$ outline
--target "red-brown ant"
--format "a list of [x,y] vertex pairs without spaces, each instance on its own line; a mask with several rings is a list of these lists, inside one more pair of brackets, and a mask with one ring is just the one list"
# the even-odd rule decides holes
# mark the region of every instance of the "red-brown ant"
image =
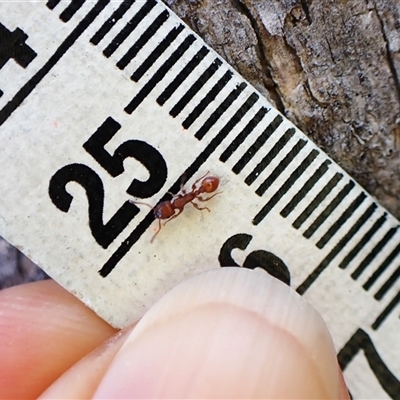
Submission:
[[[185,206],[190,202],[197,210],[206,210],[210,212],[210,209],[206,207],[201,207],[193,201],[196,199],[204,202],[209,200],[216,196],[216,195],[220,193],[216,193],[210,197],[205,199],[201,197],[201,194],[214,192],[219,187],[219,178],[214,176],[207,176],[209,172],[208,172],[192,184],[191,191],[187,192],[181,184],[180,193],[175,194],[169,193],[173,196],[171,200],[167,200],[162,202],[153,208],[152,206],[146,203],[143,203],[130,200],[133,204],[143,204],[151,207],[154,211],[155,218],[158,219],[159,223],[158,229],[151,239],[151,244],[162,228],[161,221],[167,219],[164,225],[181,214]],[[197,185],[201,180],[201,185]]]

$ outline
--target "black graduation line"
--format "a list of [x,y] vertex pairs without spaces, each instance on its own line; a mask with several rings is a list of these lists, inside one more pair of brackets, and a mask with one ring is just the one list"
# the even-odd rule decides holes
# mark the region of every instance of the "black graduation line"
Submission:
[[339,205],[355,186],[355,184],[353,181],[349,181],[342,189],[338,194],[324,210],[320,214],[316,219],[310,226],[302,235],[306,238],[310,238],[323,223],[332,213]]
[[159,68],[142,88],[131,101],[124,109],[126,113],[131,114],[141,103],[165,76],[168,71],[177,63],[182,56],[187,50],[195,41],[195,36],[190,34],[191,35],[187,36],[181,44]]
[[165,22],[166,22],[170,15],[167,10],[164,10],[151,24],[143,33],[138,39],[129,49],[119,61],[117,62],[116,66],[121,70],[125,69],[126,65],[127,67],[131,61],[136,57],[139,52],[146,44],[156,33]]
[[218,59],[214,59],[210,66],[206,69],[192,85],[188,90],[181,98],[173,107],[169,113],[172,117],[176,117],[187,105],[205,84],[215,73],[219,68],[222,64],[222,60]]
[[371,262],[388,242],[397,230],[397,226],[396,228],[392,228],[385,236],[374,248],[365,258],[360,264],[356,270],[352,273],[351,277],[356,280],[363,272]]
[[286,218],[305,197],[324,174],[328,171],[331,161],[326,159],[307,181],[299,191],[289,202],[282,210],[280,214],[282,217]]
[[[160,42],[147,58],[143,62],[133,73],[130,79],[135,82],[138,82],[141,78],[151,67],[162,55],[167,49],[176,39],[179,35],[184,29],[184,27],[181,23],[180,25],[173,27],[163,40]],[[194,36],[192,35],[194,42]]]
[[181,70],[172,82],[168,85],[157,99],[157,103],[162,106],[175,92],[179,87],[201,62],[209,52],[208,47],[203,46]]
[[[390,265],[400,252],[400,242],[396,247],[386,258],[380,265],[362,287],[366,290],[369,290],[370,288],[376,281],[379,277],[387,268]],[[385,236],[385,237],[389,235],[390,235],[390,239],[393,236],[397,229],[398,228],[392,228]]]
[[337,244],[321,262],[315,269],[296,290],[300,295],[303,295],[315,281],[319,276],[328,266],[331,262],[343,249],[346,245],[357,232],[371,216],[375,210],[376,206],[375,204],[371,204],[367,210],[364,213],[350,229],[347,234],[342,237],[342,238]]
[[231,71],[227,71],[214,85],[208,92],[194,108],[186,118],[181,125],[187,130],[203,112],[212,101],[214,101],[218,94],[219,94],[232,78],[233,74]]
[[382,298],[387,292],[395,283],[399,277],[400,275],[400,265],[392,274],[377,292],[373,297],[377,300],[381,300]]
[[135,1],[136,0],[124,0],[118,8],[113,13],[103,24],[98,31],[94,34],[90,40],[91,43],[95,45],[99,44],[100,42],[107,34],[113,27],[125,14],[130,8]]
[[[235,174],[239,174],[242,170],[251,160],[281,124],[283,120],[282,115],[277,115],[274,119],[260,135],[250,147],[236,163],[233,167],[232,170]],[[294,132],[294,130],[290,132],[286,132],[288,135],[283,140],[290,138]],[[233,142],[231,145],[234,146]],[[228,152],[228,149],[225,151]]]
[[255,193],[261,197],[275,181],[287,167],[290,163],[294,161],[295,157],[298,155],[301,150],[307,143],[307,141],[303,139],[299,139],[287,155],[280,162],[262,184],[256,189]]
[[[224,126],[181,176],[185,176],[187,180],[191,178],[214,152],[231,131],[251,108],[254,101],[255,93],[252,93],[232,117]],[[154,220],[154,216],[153,211],[150,211],[142,221],[138,225],[127,238],[123,241],[119,247],[111,256],[99,271],[99,274],[103,277],[107,277],[131,248],[140,238],[149,227]],[[180,176],[167,192],[176,193],[179,191],[181,183],[181,178]],[[168,197],[165,195],[160,201],[162,201]]]
[[152,209],[145,217],[136,227],[127,238],[123,241],[115,252],[111,256],[102,267],[98,272],[103,278],[107,277],[121,260],[149,227],[155,219]]
[[377,318],[373,324],[372,325],[372,329],[377,330],[390,313],[400,301],[400,292],[397,293],[397,294],[389,304]]
[[62,1],[60,0],[48,0],[46,6],[51,10],[52,10]]
[[[331,226],[322,238],[317,242],[316,246],[321,250],[332,238],[342,226],[353,214],[363,202],[367,196],[363,191],[350,205],[335,222]],[[374,203],[375,208],[378,207]]]
[[[295,132],[295,128],[291,128],[286,131],[267,154],[258,164],[248,176],[246,177],[245,182],[249,186],[255,181],[262,171],[264,171],[266,168],[279,153],[285,146],[293,136]],[[233,167],[235,173],[240,168],[235,168],[236,166]]]
[[118,68],[122,70],[135,58],[138,53],[145,45],[156,33],[161,27],[168,19],[170,17],[170,13],[166,10],[163,10],[158,16],[149,26],[142,34],[138,39],[130,48],[120,60],[117,64],[116,64]]
[[46,63],[38,71],[16,94],[0,111],[0,126],[4,123],[29,95],[41,81],[49,72],[76,41],[102,11],[110,2],[110,0],[98,0],[91,10],[88,13],[77,25]]
[[[211,128],[219,119],[226,111],[239,96],[247,86],[248,83],[242,82],[233,90],[231,92],[222,102],[199,129],[194,136],[199,140],[201,140]],[[251,99],[251,106],[257,101],[259,97],[256,93],[252,93],[249,99]]]
[[[252,92],[248,97],[238,109],[228,122],[224,126],[217,135],[209,144],[206,149],[210,147],[212,143],[217,142],[219,146],[222,141],[233,129],[242,119],[254,105],[257,101],[259,97],[257,93]],[[221,105],[221,113],[218,117],[216,116],[214,117],[216,121],[226,110],[231,104],[232,98],[237,98],[236,95],[238,88],[235,88],[231,93],[225,100]],[[247,85],[246,86],[245,82],[242,90],[241,88],[239,94]],[[218,107],[216,111],[219,109]]]
[[296,168],[285,182],[275,193],[263,208],[258,213],[253,220],[253,224],[255,225],[259,224],[287,192],[293,185],[297,180],[305,171],[312,163],[316,158],[319,153],[316,149],[313,149],[297,168]]
[[270,110],[263,106],[262,105],[254,117],[250,120],[240,133],[236,136],[225,150],[221,155],[219,159],[220,161],[225,162],[229,159],[232,154],[234,153],[250,134],[258,125],[262,121],[264,117]]
[[385,213],[377,220],[376,220],[372,227],[367,231],[361,239],[348,254],[342,261],[339,265],[339,268],[345,269],[349,264],[355,257],[364,247],[375,234],[382,226],[387,219],[387,213]]
[[68,22],[76,13],[82,6],[85,2],[85,0],[72,0],[70,4],[66,7],[60,15],[60,19],[64,22]]
[[318,206],[328,195],[343,177],[343,174],[336,173],[330,180],[320,191],[312,201],[307,207],[294,222],[292,225],[295,229],[299,229],[302,225],[314,211]]
[[108,46],[104,49],[103,53],[105,57],[109,58],[128,37],[145,17],[157,4],[157,0],[146,0],[143,5],[140,9],[114,38]]

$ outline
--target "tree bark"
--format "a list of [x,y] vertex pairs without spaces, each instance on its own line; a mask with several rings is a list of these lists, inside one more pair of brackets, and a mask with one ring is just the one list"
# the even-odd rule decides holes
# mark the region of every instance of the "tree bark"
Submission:
[[165,0],[166,4],[170,7],[219,54],[272,102],[290,120],[294,123],[396,217],[400,219],[400,184],[398,177],[400,170],[400,5],[398,0],[211,0]]
[[0,237],[0,289],[1,289],[17,285],[23,283],[45,279],[47,276],[44,271],[43,271],[19,251],[4,240],[4,239]]

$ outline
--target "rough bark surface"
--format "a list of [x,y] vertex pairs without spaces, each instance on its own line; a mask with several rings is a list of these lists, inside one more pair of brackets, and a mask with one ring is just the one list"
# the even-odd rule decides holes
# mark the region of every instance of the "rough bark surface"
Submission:
[[47,276],[44,272],[18,250],[5,241],[4,239],[0,237],[0,289],[1,289],[17,285],[22,283],[45,279]]
[[222,0],[164,0],[168,5],[241,74],[270,99],[274,102],[278,109],[300,128],[384,206],[400,219],[400,184],[398,177],[400,166],[400,3],[396,0]]
[[[398,177],[400,170],[400,1],[394,0],[164,0],[180,17],[229,63],[273,103],[283,113],[398,218],[400,218],[400,183]],[[0,241],[0,287],[43,276],[40,272],[26,272],[23,266],[30,264],[18,252]]]

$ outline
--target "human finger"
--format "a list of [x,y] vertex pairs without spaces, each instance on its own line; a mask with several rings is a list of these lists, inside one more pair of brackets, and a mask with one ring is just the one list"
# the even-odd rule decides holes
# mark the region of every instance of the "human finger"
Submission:
[[321,398],[328,399],[349,398],[337,361],[335,350],[328,329],[320,316],[310,305],[287,286],[266,274],[241,268],[221,268],[194,277],[180,284],[163,297],[143,318],[129,336],[117,353],[100,383],[93,398]]
[[63,373],[80,359],[117,332],[75,297],[53,281],[49,280],[14,287],[0,291],[0,352],[1,356],[0,369],[0,392],[3,398],[35,398]]

